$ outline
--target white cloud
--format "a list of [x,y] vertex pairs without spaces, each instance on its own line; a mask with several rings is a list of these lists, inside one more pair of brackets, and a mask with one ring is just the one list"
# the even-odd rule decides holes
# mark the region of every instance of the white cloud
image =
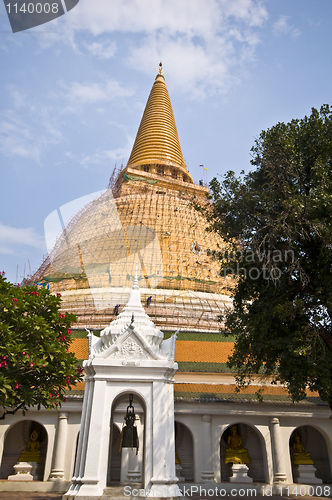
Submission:
[[105,164],[109,165],[110,160],[117,162],[121,162],[128,158],[130,154],[134,142],[133,138],[128,136],[126,146],[122,147],[111,150],[97,151],[93,154],[84,156],[80,161],[81,165],[86,168],[88,168],[92,165],[100,165]]
[[189,36],[200,36],[205,39],[214,36],[228,28],[229,23],[237,22],[250,27],[261,26],[268,16],[266,9],[258,2],[253,0],[129,0],[125,2],[121,0],[97,0],[93,2],[89,0],[81,0],[78,8],[72,11],[72,16],[66,16],[66,23],[68,31],[76,31],[87,30],[96,35],[113,32],[152,34],[160,30],[171,37],[179,33],[185,34]]
[[61,131],[56,126],[56,122],[53,105],[44,104],[39,93],[37,96],[38,101],[34,104],[36,96],[33,91],[27,92],[20,87],[15,85],[8,85],[6,89],[12,100],[14,109],[5,109],[0,112],[0,152],[6,156],[17,156],[27,159],[32,159],[39,162],[42,152],[48,144],[59,144],[63,138]]
[[[173,81],[174,85],[195,97],[204,97],[205,93],[225,92],[243,77],[246,67],[253,61],[255,48],[260,41],[259,29],[269,17],[263,3],[255,0],[157,0],[97,0],[80,0],[79,8],[71,10],[71,15],[67,15],[61,29],[66,32],[66,38],[78,47],[81,33],[88,32],[97,38],[88,45],[86,41],[80,43],[94,56],[100,58],[113,57],[115,49],[114,40],[108,47],[99,37],[109,34],[116,36],[125,35],[126,39],[121,48],[123,59],[137,70],[150,75],[162,58],[168,81]],[[87,100],[94,102],[103,99],[105,88],[80,88],[74,89]],[[189,81],[189,88],[183,73],[185,68]]]
[[268,15],[266,9],[258,2],[254,2],[251,0],[221,0],[221,5],[223,11],[227,17],[232,16],[236,19],[241,20],[245,22],[251,26],[261,26],[263,22],[267,19]]
[[289,34],[293,36],[294,37],[298,36],[301,32],[296,27],[295,29],[293,25],[289,24],[289,17],[282,15],[273,25],[272,29],[274,34],[278,36]]
[[84,44],[90,54],[99,58],[100,59],[107,59],[111,58],[115,55],[116,51],[116,43],[114,42],[109,43],[109,44],[97,42],[94,42],[90,44],[86,43]]
[[111,101],[117,98],[132,96],[134,93],[133,89],[123,87],[115,80],[109,80],[104,83],[88,83],[72,82],[67,88],[67,97],[70,103],[71,101],[86,103],[95,103],[101,101]]
[[193,32],[203,34],[213,26],[214,31],[217,27],[221,6],[220,2],[213,0],[184,0],[180,2],[176,0],[131,0],[124,2],[120,0],[99,0],[92,3],[90,0],[81,0],[79,9],[73,10],[73,15],[66,20],[70,28],[76,30],[87,30],[96,35],[103,33],[116,31],[138,33],[151,33],[157,30],[166,30],[171,36],[179,31],[184,32]]
[[[131,64],[136,64],[147,73],[151,73],[154,61],[162,60],[168,85],[184,91],[187,95],[197,98],[204,98],[206,92],[226,92],[230,86],[238,83],[238,77],[231,70],[235,64],[234,53],[234,48],[231,43],[222,37],[207,46],[195,44],[183,36],[171,39],[163,35],[146,37],[142,44],[133,49],[130,58]],[[236,62],[240,63],[240,54]]]
[[27,124],[12,111],[8,111],[3,113],[0,119],[0,151],[6,156],[16,155],[25,158],[29,158],[38,160],[41,152],[40,147],[33,139],[33,134],[30,126]]
[[40,236],[33,227],[27,228],[16,228],[4,225],[0,223],[0,253],[7,254],[15,253],[15,247],[18,245],[24,245],[31,246],[38,249],[45,249],[45,242],[44,237]]
[[0,152],[6,156],[17,156],[28,159],[39,161],[43,148],[49,144],[58,144],[62,139],[62,133],[54,127],[46,109],[41,107],[37,112],[30,106],[24,119],[15,112],[11,110],[7,110],[0,114]]
[[14,102],[14,107],[17,108],[27,107],[29,105],[27,97],[27,95],[17,89],[12,85],[11,85],[9,86],[8,87],[8,91],[9,91]]

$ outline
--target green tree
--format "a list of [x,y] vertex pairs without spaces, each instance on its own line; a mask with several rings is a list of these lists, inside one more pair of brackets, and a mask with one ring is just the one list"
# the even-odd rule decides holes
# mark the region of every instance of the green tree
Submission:
[[215,254],[221,261],[224,275],[234,273],[238,280],[234,295],[234,308],[225,314],[226,334],[236,335],[235,349],[228,364],[236,369],[239,387],[251,382],[255,373],[265,374],[286,385],[294,401],[305,398],[307,388],[318,393],[332,407],[332,174],[332,108],[324,104],[319,111],[313,108],[310,117],[279,124],[261,133],[251,151],[254,170],[236,177],[230,170],[220,182],[216,179],[211,182],[213,209],[206,209],[211,231],[216,231],[225,239],[227,249]]
[[70,344],[70,324],[77,319],[73,314],[60,314],[61,299],[59,295],[52,295],[48,290],[35,286],[23,286],[13,285],[5,279],[4,273],[0,273],[0,404],[5,409],[0,419],[4,419],[6,414],[21,410],[26,411],[31,407],[55,408],[63,402],[65,397],[65,392],[82,379],[82,372],[73,353],[68,352]]

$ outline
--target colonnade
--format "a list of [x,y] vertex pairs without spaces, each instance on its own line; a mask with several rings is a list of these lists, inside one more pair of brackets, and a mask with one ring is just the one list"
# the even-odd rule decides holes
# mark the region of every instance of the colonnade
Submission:
[[[279,418],[271,416],[263,419],[264,423],[253,424],[252,419],[242,418],[238,420],[234,418],[228,423],[224,423],[226,415],[215,415],[203,414],[198,421],[198,415],[194,417],[182,415],[175,416],[175,421],[187,427],[192,437],[192,451],[187,452],[194,457],[193,474],[193,482],[200,483],[205,483],[213,481],[217,483],[227,480],[222,474],[221,469],[229,466],[223,465],[224,455],[227,446],[223,440],[223,435],[232,424],[240,426],[252,435],[251,442],[254,435],[256,444],[260,448],[259,452],[252,446],[247,446],[244,438],[244,447],[249,448],[249,454],[259,455],[259,460],[253,460],[250,466],[252,474],[256,466],[264,479],[257,481],[269,484],[279,483],[284,484],[294,483],[290,447],[291,437],[298,427],[293,426],[281,426]],[[325,462],[325,482],[327,477],[331,478],[331,467],[332,445],[331,439],[310,425],[310,421],[305,423],[309,433],[317,433],[322,442],[317,446],[322,452],[321,462]],[[326,452],[320,447],[323,442]],[[178,456],[181,460],[181,452]],[[185,471],[181,471],[184,476]]]
[[[325,483],[327,477],[331,477],[330,467],[332,452],[332,442],[326,425],[326,430],[312,426],[309,419],[299,421],[294,419],[294,423],[302,423],[297,427],[292,424],[289,417],[263,416],[259,418],[234,415],[230,419],[227,413],[219,414],[181,412],[175,415],[175,421],[186,429],[178,432],[178,442],[182,441],[182,448],[178,449],[180,460],[183,455],[187,461],[181,473],[189,481],[199,483],[220,482],[228,480],[222,472],[222,468],[227,469],[223,463],[226,446],[223,435],[231,425],[238,424],[244,447],[248,447],[251,457],[259,447],[259,465],[264,482],[268,484],[276,483],[287,484],[293,483],[292,466],[290,452],[290,439],[297,428],[304,428],[317,449],[325,449],[320,458],[320,464],[316,454],[315,466],[321,470],[325,466]],[[75,427],[74,438],[68,411],[59,411],[53,437],[49,441],[47,453],[48,470],[45,480],[53,480],[66,481],[70,480],[73,473],[75,450],[71,449],[76,441],[78,429],[78,422]],[[122,482],[141,482],[144,463],[144,415],[142,414],[137,422],[140,439],[140,450],[138,455],[128,450],[123,450],[122,455],[119,459],[119,470],[121,465],[121,474],[118,479]],[[122,414],[117,419],[117,427],[121,429]],[[253,474],[255,464],[251,464],[249,473]],[[68,456],[72,457],[69,468]],[[2,439],[2,450],[6,440]],[[185,439],[181,438],[181,434],[185,435]]]

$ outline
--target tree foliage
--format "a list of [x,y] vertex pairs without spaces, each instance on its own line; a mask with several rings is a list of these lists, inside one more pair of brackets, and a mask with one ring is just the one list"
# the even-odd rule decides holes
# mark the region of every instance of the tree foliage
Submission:
[[321,398],[332,406],[332,207],[332,109],[326,104],[319,111],[313,108],[310,117],[279,124],[261,133],[252,150],[252,164],[255,169],[238,177],[229,170],[220,183],[216,178],[211,183],[213,207],[206,212],[210,223],[210,230],[218,232],[226,242],[228,250],[217,253],[225,274],[234,273],[238,280],[234,296],[234,308],[226,313],[226,332],[237,336],[234,352],[228,362],[238,373],[238,384],[243,385],[252,379],[253,374],[262,373],[273,377],[274,381],[286,384],[295,401],[305,397],[307,389],[318,392]]
[[34,286],[23,286],[13,285],[5,279],[4,274],[0,272],[0,405],[5,409],[1,419],[8,413],[13,413],[20,409],[24,412],[32,406],[50,408],[55,408],[63,402],[65,397],[65,392],[82,379],[82,371],[73,353],[68,352],[70,344],[70,325],[76,318],[71,314],[63,314],[59,311],[61,303],[60,295],[54,296],[46,289]]

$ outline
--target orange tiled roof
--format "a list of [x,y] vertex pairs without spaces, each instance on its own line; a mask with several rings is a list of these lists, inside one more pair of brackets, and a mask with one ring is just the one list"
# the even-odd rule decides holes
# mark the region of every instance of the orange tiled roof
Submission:
[[[228,357],[232,352],[233,346],[233,342],[211,342],[179,340],[176,342],[175,361],[178,362],[198,362],[221,363],[226,363]],[[71,343],[70,352],[74,352],[78,359],[88,359],[88,340],[85,338],[73,338]]]
[[183,341],[179,340],[176,342],[175,359],[176,362],[188,361],[193,362],[203,362],[226,363],[229,355],[232,353],[233,347],[233,342],[213,342],[191,341]]
[[76,358],[81,360],[84,359],[88,359],[89,352],[88,349],[88,339],[84,338],[73,338],[71,342],[71,345],[69,349],[69,352],[73,352],[75,354]]
[[[174,388],[175,396],[177,392],[178,393],[186,393],[184,392],[193,393],[225,394],[236,394],[236,389],[235,391],[236,386],[232,384],[206,384],[184,383],[175,383]],[[262,395],[271,395],[288,396],[289,394],[285,387],[275,386],[264,386],[266,387],[251,385],[241,390],[240,394],[255,394],[258,390],[262,389]],[[310,392],[308,389],[307,394],[308,397],[319,397],[318,392]]]
[[[71,386],[73,391],[84,391],[85,387],[85,382],[83,381],[78,383],[74,386]],[[71,393],[67,394],[70,395],[70,394]]]
[[[207,341],[199,340],[178,340],[176,344],[175,361],[180,363],[180,371],[182,366],[191,365],[191,369],[184,368],[184,371],[191,371],[200,365],[207,365],[202,371],[207,371],[212,372],[217,371],[216,367],[226,363],[228,357],[232,352],[233,346],[233,342],[215,341],[210,340],[211,336],[206,336]],[[233,384],[215,384],[193,383],[174,383],[174,397],[192,397],[197,398],[211,397],[222,398],[223,396],[228,399],[229,397],[238,399],[255,398],[255,393],[262,388],[262,395],[282,401],[290,398],[289,394],[286,388],[278,386],[264,386],[252,385],[243,389],[240,393],[236,393],[236,386]],[[81,360],[88,358],[88,338],[74,338],[73,337],[70,351],[75,353],[76,357]],[[71,389],[74,391],[84,391],[85,383],[81,382]],[[307,391],[307,398],[319,398],[318,393]]]

